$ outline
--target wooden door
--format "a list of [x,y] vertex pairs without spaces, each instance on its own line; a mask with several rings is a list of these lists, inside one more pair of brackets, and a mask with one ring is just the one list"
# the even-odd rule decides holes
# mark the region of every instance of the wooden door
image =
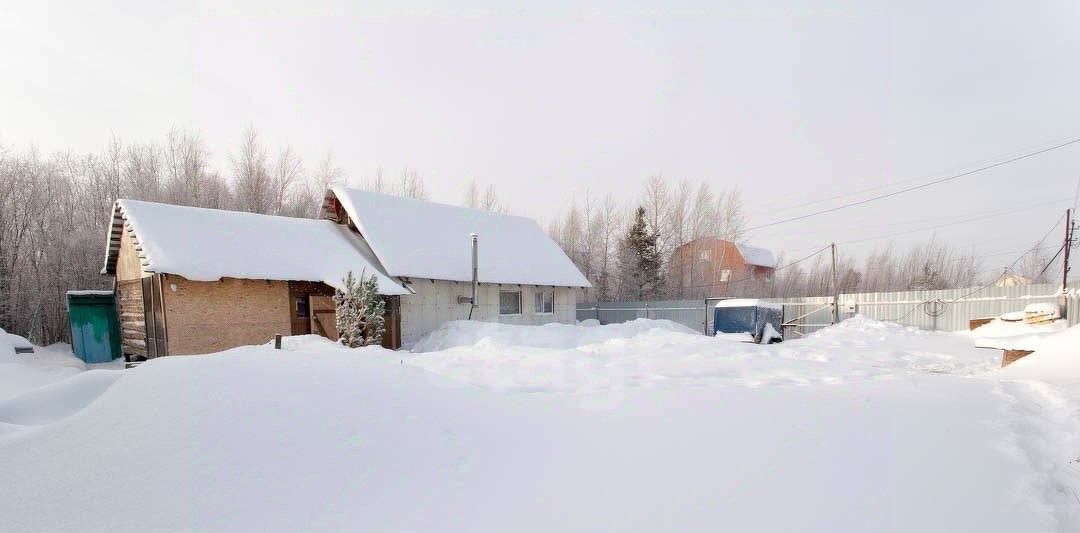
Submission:
[[401,329],[400,296],[384,297],[385,304],[384,321],[384,333],[382,341],[382,346],[390,349],[397,349],[401,347]]
[[162,300],[160,275],[155,274],[151,276],[141,278],[141,293],[143,305],[145,336],[145,357],[149,359],[167,355],[167,335],[165,325],[164,308]]
[[290,294],[291,335],[303,335],[311,333],[311,322],[310,299],[307,294]]
[[312,331],[317,334],[337,342],[339,336],[336,326],[336,308],[332,296],[320,295],[311,295],[309,298],[312,316]]

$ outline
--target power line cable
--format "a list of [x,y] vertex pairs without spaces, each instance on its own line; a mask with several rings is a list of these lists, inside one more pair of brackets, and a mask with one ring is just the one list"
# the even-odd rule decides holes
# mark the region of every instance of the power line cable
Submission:
[[1009,214],[1026,211],[1052,203],[1059,203],[1060,200],[1057,201],[1016,209],[978,216],[945,224],[940,224],[933,226],[925,227],[866,238],[845,241],[837,244],[853,244],[883,239],[915,233],[949,227]]
[[862,205],[883,199],[950,181],[1033,157],[1055,150],[1063,148],[1080,142],[1080,138],[1076,138],[1069,141],[983,166],[974,169],[940,178],[918,185],[865,199],[818,211],[751,227],[743,231],[747,233],[759,229],[804,219],[841,210],[847,208]]
[[1004,269],[1000,275],[990,282],[950,301],[944,302],[949,304],[958,302],[973,294],[980,292],[991,286],[999,280],[1004,278],[1010,270],[1012,270],[1020,261],[1024,257],[1041,247],[1043,243],[1049,236],[1061,223],[1064,218],[1063,214],[1043,237],[1037,241],[1035,245],[1016,258],[1009,266]]
[[1041,247],[1045,241],[1060,224],[1065,218],[1063,214],[1048,231],[1042,238],[1037,241],[1035,245],[1016,258],[1005,270],[1012,270],[1025,256]]
[[1055,254],[1035,278],[1036,279],[1040,278],[1054,262],[1060,255],[1065,249],[1065,244],[1063,244],[1058,250]]
[[[927,223],[944,219],[944,224],[939,224],[940,227],[944,227],[981,219],[979,218],[968,220],[953,221],[949,220],[967,216],[976,216],[984,218],[989,218],[1011,214],[1040,207],[1061,204],[1064,200],[1059,196],[1053,199],[1026,205],[1022,207],[1004,209],[982,210],[965,214],[928,217],[891,222],[887,224],[877,224],[869,226],[861,225],[860,229],[866,229],[883,227],[892,228],[903,225]],[[758,238],[778,236],[815,235],[830,233],[837,230],[809,230],[811,231],[781,232],[770,233],[756,236]]]

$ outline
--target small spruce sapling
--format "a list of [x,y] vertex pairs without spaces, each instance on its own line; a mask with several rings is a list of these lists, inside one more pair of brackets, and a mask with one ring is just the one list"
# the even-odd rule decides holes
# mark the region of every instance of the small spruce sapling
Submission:
[[385,324],[384,316],[385,303],[378,292],[378,283],[375,274],[365,279],[363,271],[358,281],[349,271],[343,281],[344,290],[335,290],[334,301],[336,308],[336,324],[341,344],[354,348],[381,343]]
[[374,274],[361,282],[361,313],[363,324],[362,344],[365,346],[381,344],[385,329],[385,302],[378,292],[378,281]]

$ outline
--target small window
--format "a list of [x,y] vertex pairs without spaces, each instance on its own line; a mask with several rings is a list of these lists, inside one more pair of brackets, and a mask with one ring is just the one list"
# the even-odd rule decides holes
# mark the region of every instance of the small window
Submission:
[[309,300],[307,296],[303,296],[301,297],[297,297],[295,301],[295,317],[301,319],[310,318],[309,307]]
[[535,293],[535,313],[540,314],[549,314],[554,312],[554,290],[540,290]]
[[500,291],[500,315],[510,315],[521,314],[522,305],[521,298],[521,291]]
[[732,271],[729,269],[723,269],[720,273],[720,280],[721,282],[725,282],[729,281]]
[[710,251],[708,250],[702,250],[699,254],[700,260],[705,261],[709,261],[710,259]]

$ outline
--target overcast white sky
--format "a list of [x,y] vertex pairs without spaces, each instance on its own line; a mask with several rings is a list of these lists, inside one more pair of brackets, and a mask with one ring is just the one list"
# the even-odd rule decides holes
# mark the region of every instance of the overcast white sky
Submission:
[[[587,190],[632,201],[650,173],[709,180],[717,189],[739,186],[755,225],[892,189],[887,188],[778,213],[775,209],[904,180],[934,178],[1080,136],[1080,2],[769,2],[610,4],[549,3],[508,6],[454,3],[407,7],[397,2],[323,4],[307,0],[224,8],[213,3],[103,2],[1,4],[0,24],[0,143],[12,146],[35,144],[42,150],[98,151],[112,135],[131,141],[160,140],[173,125],[199,129],[222,169],[244,126],[253,123],[270,146],[289,142],[313,165],[329,148],[351,177],[368,176],[380,165],[392,173],[407,165],[422,174],[434,200],[459,203],[469,177],[493,184],[514,211],[546,220]],[[987,267],[1003,265],[1040,236],[1073,200],[1080,174],[1080,145],[1031,160],[880,202],[753,233],[753,243],[797,254],[833,240],[842,243],[1032,206],[1023,212],[940,228],[938,237],[988,253]],[[893,239],[900,246],[931,235],[923,230]],[[888,239],[843,245],[858,254]]]

